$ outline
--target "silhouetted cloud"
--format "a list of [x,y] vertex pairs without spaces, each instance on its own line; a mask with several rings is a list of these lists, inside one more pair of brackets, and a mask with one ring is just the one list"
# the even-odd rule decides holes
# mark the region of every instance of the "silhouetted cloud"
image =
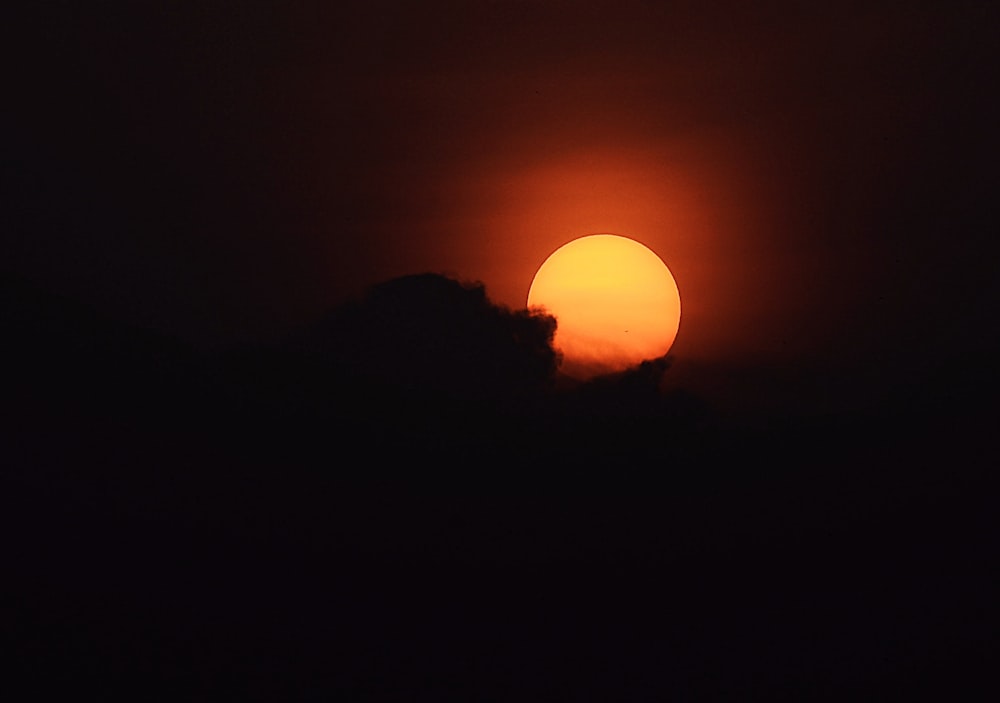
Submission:
[[[207,359],[168,355],[170,340],[143,336],[55,298],[0,281],[0,308],[7,376],[24,378],[4,399],[19,420],[1,425],[4,533],[12,538],[3,595],[18,611],[2,636],[32,688],[57,696],[84,686],[111,692],[110,699],[187,699],[220,691],[240,700],[294,700],[307,686],[320,697],[395,698],[421,684],[416,700],[471,700],[498,681],[509,691],[533,693],[541,676],[613,699],[622,677],[592,677],[578,665],[596,655],[637,680],[660,681],[643,656],[676,631],[682,660],[670,684],[675,690],[702,690],[685,672],[720,667],[725,685],[769,686],[786,691],[789,668],[851,692],[888,652],[895,658],[883,678],[886,691],[914,685],[910,671],[936,667],[942,673],[959,658],[980,661],[984,613],[994,601],[982,557],[996,542],[995,530],[984,530],[994,505],[980,477],[992,476],[990,418],[957,429],[926,419],[896,441],[825,422],[742,429],[698,421],[698,398],[661,388],[672,359],[662,358],[586,383],[556,388],[555,319],[493,305],[482,287],[428,274],[387,281],[292,339]],[[560,632],[584,613],[591,625],[564,636],[537,629],[540,602]],[[498,652],[496,670],[454,666],[470,651]],[[46,410],[67,395],[77,399],[73,414],[23,413],[27,398]],[[802,627],[835,635],[800,647]],[[161,409],[128,423],[140,398]],[[629,629],[622,648],[601,649],[621,626]],[[871,597],[874,588],[906,606],[888,609]],[[533,678],[503,680],[503,671],[533,668]],[[756,634],[775,632],[782,637],[761,647]],[[567,655],[551,666],[551,644]],[[133,392],[109,393],[113,383]],[[802,593],[789,601],[789,583]]]
[[295,346],[348,380],[390,393],[418,393],[487,400],[518,397],[551,386],[559,359],[551,344],[557,324],[553,317],[526,310],[511,310],[490,301],[482,284],[461,282],[441,275],[428,273],[401,277],[374,286],[363,299],[341,307],[298,338]]

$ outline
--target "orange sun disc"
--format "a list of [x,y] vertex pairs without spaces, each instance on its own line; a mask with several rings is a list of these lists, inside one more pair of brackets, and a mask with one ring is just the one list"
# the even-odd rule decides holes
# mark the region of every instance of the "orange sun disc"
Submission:
[[670,350],[678,331],[680,319],[680,298],[676,282],[664,262],[649,248],[629,238],[608,234],[598,234],[578,238],[559,248],[544,261],[536,273],[529,290],[527,303],[530,308],[541,308],[558,319],[554,345],[563,357],[561,370],[568,375],[583,378],[623,370],[644,360],[663,356]]

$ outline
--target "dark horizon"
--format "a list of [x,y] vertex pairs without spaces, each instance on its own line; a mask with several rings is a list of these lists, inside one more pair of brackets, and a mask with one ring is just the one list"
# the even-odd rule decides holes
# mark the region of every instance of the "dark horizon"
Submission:
[[782,404],[764,408],[755,397],[734,414],[670,383],[671,359],[566,388],[557,382],[549,322],[493,305],[476,287],[427,274],[393,281],[284,341],[208,354],[93,316],[53,298],[4,308],[7,331],[19,331],[6,357],[17,369],[5,428],[4,529],[14,568],[3,593],[13,607],[4,640],[16,653],[10,686],[40,697],[95,690],[112,699],[307,700],[323,699],[498,700],[597,695],[639,700],[668,693],[712,699],[749,697],[948,693],[956,677],[978,682],[985,671],[992,597],[985,571],[996,532],[991,527],[992,422],[961,384],[882,405],[861,399],[848,411],[802,403],[803,385]]

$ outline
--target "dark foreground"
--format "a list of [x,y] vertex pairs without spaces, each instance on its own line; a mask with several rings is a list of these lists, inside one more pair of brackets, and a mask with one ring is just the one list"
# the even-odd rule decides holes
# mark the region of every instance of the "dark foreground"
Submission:
[[111,353],[65,355],[65,344],[23,344],[5,407],[3,499],[3,642],[12,701],[46,700],[69,695],[105,700],[292,701],[602,701],[954,697],[956,690],[988,685],[996,629],[994,496],[988,479],[995,463],[989,414],[940,398],[824,415],[794,405],[747,421],[721,416],[688,394],[659,395],[627,379],[585,389],[462,393],[462,382],[437,392],[300,376],[309,362],[276,353],[201,359],[144,339],[118,337]]

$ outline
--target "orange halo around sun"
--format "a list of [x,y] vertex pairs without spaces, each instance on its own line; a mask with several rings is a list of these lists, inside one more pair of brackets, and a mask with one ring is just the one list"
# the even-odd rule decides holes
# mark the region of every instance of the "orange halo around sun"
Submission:
[[680,296],[673,276],[662,260],[652,251],[638,242],[618,235],[598,234],[578,238],[559,248],[544,261],[536,273],[529,290],[527,303],[530,308],[541,308],[558,319],[554,345],[563,357],[561,368],[567,375],[583,378],[623,370],[644,360],[663,356],[669,351],[677,334],[680,318]]

